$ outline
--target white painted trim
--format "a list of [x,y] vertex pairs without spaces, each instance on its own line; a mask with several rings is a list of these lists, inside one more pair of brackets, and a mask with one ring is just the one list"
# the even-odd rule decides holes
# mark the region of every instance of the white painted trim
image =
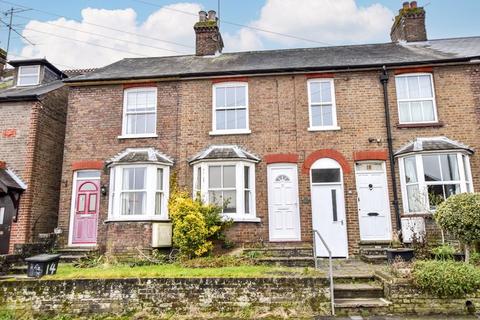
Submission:
[[[143,87],[137,87],[125,89],[123,92],[123,100],[122,123],[122,134],[118,138],[122,139],[129,138],[144,138],[157,137],[157,130],[158,98],[158,88],[151,86],[147,86]],[[154,129],[155,127],[154,133],[136,134],[127,134],[127,122],[126,118],[127,104],[127,94],[131,92],[151,92],[154,91],[155,103],[155,118],[154,125],[155,123]]]
[[311,132],[320,131],[336,131],[341,130],[341,127],[335,126],[326,126],[324,127],[309,127],[307,130]]
[[150,138],[156,138],[159,136],[156,134],[140,134],[138,135],[121,135],[116,137],[119,139],[133,139]]
[[[255,163],[247,160],[230,159],[225,161],[213,160],[207,160],[195,163],[193,166],[193,186],[195,186],[198,178],[198,167],[201,171],[200,194],[201,199],[206,203],[209,203],[208,190],[208,170],[209,166],[224,166],[228,165],[235,166],[235,172],[236,184],[235,188],[236,194],[236,204],[237,212],[233,213],[223,213],[222,215],[226,218],[232,218],[234,222],[259,222],[260,220],[256,215],[256,204]],[[244,184],[244,167],[249,167],[249,180],[251,185],[249,189],[251,194],[250,213],[246,214],[244,206],[245,203],[244,198],[245,185]],[[193,194],[194,198],[197,195]]]
[[[359,200],[359,192],[358,175],[364,174],[375,173],[382,173],[384,178],[383,183],[383,187],[385,188],[388,211],[387,215],[388,231],[389,237],[386,239],[360,239],[368,241],[377,240],[379,241],[384,240],[392,240],[392,229],[393,229],[391,216],[392,212],[390,202],[390,196],[388,186],[388,180],[386,168],[386,162],[378,160],[378,161],[367,160],[365,161],[356,161],[355,164],[359,163],[381,163],[382,167],[382,170],[374,170],[370,171],[358,170],[356,164],[355,167],[355,177],[357,197],[357,210],[360,207]],[[358,210],[358,214],[359,228],[361,229],[361,223],[360,210]],[[361,231],[360,232],[360,238],[361,236]]]
[[[340,130],[340,127],[338,125],[337,118],[335,90],[334,79],[332,78],[327,79],[321,78],[317,78],[315,79],[311,79],[307,81],[308,106],[309,122],[309,126],[308,131],[315,131],[336,130]],[[314,126],[312,123],[312,114],[311,109],[312,105],[311,96],[311,83],[326,83],[324,82],[330,83],[331,94],[332,100],[331,102],[332,106],[332,125],[328,126]]]
[[[249,91],[248,82],[233,81],[235,82],[227,82],[217,83],[212,85],[212,129],[209,134],[212,135],[223,135],[246,134],[251,133],[250,129],[249,118]],[[218,130],[216,127],[216,88],[226,87],[237,87],[241,86],[245,87],[245,91],[246,125],[246,129],[230,129]]]
[[[169,190],[170,178],[170,165],[148,164],[139,164],[135,163],[128,165],[129,164],[113,165],[110,169],[109,199],[112,199],[112,193],[115,192],[115,196],[113,200],[109,200],[108,217],[108,221],[133,221],[158,220],[162,221],[169,220],[168,211]],[[146,192],[145,206],[145,212],[150,213],[155,213],[155,195],[157,191],[156,185],[157,169],[163,169],[163,191],[162,214],[160,215],[151,214],[141,215],[120,215],[121,197],[120,199],[123,171],[125,168],[146,168],[145,177],[145,189],[140,191]]]
[[[267,202],[268,208],[269,230],[269,242],[274,242],[301,241],[301,225],[300,210],[299,208],[300,204],[299,200],[298,169],[298,165],[289,163],[276,163],[267,165],[267,194],[268,198]],[[272,237],[272,227],[271,222],[273,213],[271,209],[270,200],[272,197],[271,184],[270,184],[272,176],[271,175],[271,169],[278,168],[292,169],[295,174],[293,183],[295,183],[294,190],[296,193],[296,213],[296,228],[298,233],[298,237],[292,238],[278,238]]]
[[228,135],[235,135],[246,134],[250,134],[251,132],[251,130],[247,129],[239,129],[237,130],[221,130],[211,131],[210,130],[209,135],[213,136]]
[[[344,220],[345,239],[346,241],[345,245],[347,246],[346,251],[346,258],[350,257],[349,256],[348,225],[347,227],[348,219],[347,221],[346,202],[344,182],[344,173],[342,168],[340,164],[336,160],[329,158],[322,158],[315,161],[312,165],[309,171],[310,193],[312,200],[313,194],[313,187],[317,186],[321,187],[330,185],[339,186],[342,194],[343,194]],[[340,182],[332,183],[312,183],[312,169],[324,169],[326,168],[336,168],[340,169]],[[311,200],[311,205],[312,225],[313,227],[313,203]],[[333,245],[327,242],[327,244],[333,252]],[[329,241],[326,238],[325,241]],[[324,237],[324,235],[321,236]]]
[[[421,124],[438,123],[438,114],[436,101],[436,97],[434,84],[433,73],[408,73],[395,76],[395,83],[396,93],[397,107],[398,119],[399,124]],[[431,86],[432,94],[432,98],[407,99],[399,99],[398,97],[397,80],[399,78],[413,76],[423,76],[426,75],[430,77]],[[400,102],[410,102],[412,101],[432,101],[434,110],[434,120],[430,121],[412,121],[402,122],[400,119]]]
[[[82,179],[77,178],[77,173],[80,171],[101,171],[99,170],[94,170],[88,169],[90,170],[77,170],[73,172],[72,189],[71,195],[70,212],[69,222],[68,239],[68,247],[93,247],[98,244],[73,244],[73,231],[75,211],[76,200],[77,182],[84,180],[99,180],[100,182],[101,177],[88,178]],[[99,207],[99,211],[97,214],[97,240],[98,238],[98,222],[100,218],[100,205]],[[101,198],[101,191],[100,196]]]
[[[29,86],[34,86],[39,84],[40,82],[40,65],[27,65],[23,66],[19,66],[18,71],[17,77],[17,81],[16,86],[20,87]],[[37,78],[37,82],[33,84],[22,84],[20,83],[22,68],[24,68],[25,67],[37,67],[37,75],[36,73]],[[27,76],[32,76],[33,74],[29,75]]]
[[[454,155],[456,156],[459,173],[459,180],[447,181],[460,185],[460,193],[468,192],[466,185],[467,179],[471,185],[471,190],[473,193],[473,184],[470,163],[470,156],[460,150],[441,150],[432,152],[425,151],[415,152],[407,154],[403,154],[398,158],[399,164],[399,169],[403,209],[405,214],[410,214],[427,213],[430,211],[428,199],[427,188],[428,185],[441,185],[445,184],[445,181],[435,182],[426,182],[424,176],[424,170],[422,156],[425,155]],[[425,193],[424,205],[425,209],[424,212],[409,212],[408,199],[405,176],[404,159],[414,156],[417,173],[417,181],[420,194]],[[466,156],[467,167],[468,165],[467,172],[468,178],[465,174],[464,166],[462,156]]]

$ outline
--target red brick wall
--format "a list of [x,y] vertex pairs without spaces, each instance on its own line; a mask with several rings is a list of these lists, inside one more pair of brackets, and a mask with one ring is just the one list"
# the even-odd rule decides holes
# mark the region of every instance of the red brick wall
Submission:
[[[318,150],[331,149],[342,155],[351,170],[344,173],[344,182],[348,236],[351,253],[357,249],[359,236],[355,179],[353,167],[355,151],[383,151],[387,149],[382,86],[379,81],[380,71],[335,73],[335,86],[339,131],[309,132],[307,87],[305,75],[262,76],[249,78],[249,110],[251,135],[210,136],[212,113],[212,80],[192,80],[176,82],[162,82],[158,84],[159,101],[157,127],[159,137],[155,139],[136,139],[120,140],[122,116],[122,86],[116,85],[71,88],[70,97],[59,224],[67,235],[68,231],[72,176],[71,164],[75,161],[90,160],[106,160],[127,147],[155,147],[176,159],[174,169],[178,174],[179,185],[192,189],[192,171],[186,160],[211,144],[237,144],[265,159],[272,154],[298,154],[300,210],[302,230],[301,235],[303,241],[311,241],[311,214],[309,173],[300,171],[306,158]],[[393,70],[388,86],[395,150],[414,138],[444,135],[476,148],[480,145],[478,137],[478,122],[473,91],[470,84],[471,65],[433,68],[439,118],[445,126],[420,128],[397,128],[398,118]],[[268,241],[267,163],[263,161],[256,166],[256,211],[261,223],[236,223],[229,233],[235,241]],[[102,197],[99,238],[100,245],[106,244],[103,222],[107,213],[107,197]],[[472,156],[472,164],[475,188],[480,188],[480,175],[478,156]],[[102,174],[102,183],[108,184],[108,174]],[[392,187],[389,179],[390,200],[392,200]],[[381,142],[369,142],[369,138],[377,139]],[[392,205],[392,224],[395,219]],[[389,175],[389,165],[387,161],[387,175]]]
[[61,88],[50,93],[37,102],[27,102],[17,103],[15,107],[19,112],[11,116],[8,125],[16,130],[16,137],[2,139],[5,148],[1,148],[2,158],[7,162],[7,166],[17,170],[23,180],[27,185],[27,190],[22,195],[17,222],[12,224],[12,235],[10,241],[10,247],[12,251],[14,245],[38,240],[38,233],[54,232],[57,220],[61,172],[61,165],[63,154],[65,123],[67,103],[67,95],[66,88]]

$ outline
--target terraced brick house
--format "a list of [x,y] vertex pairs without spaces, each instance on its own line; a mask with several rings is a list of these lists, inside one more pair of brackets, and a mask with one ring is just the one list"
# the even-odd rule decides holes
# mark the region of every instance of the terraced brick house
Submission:
[[4,87],[0,91],[0,254],[12,253],[15,246],[27,243],[38,242],[41,234],[53,233],[57,220],[63,152],[67,106],[67,89],[61,80],[67,76],[45,59],[8,61],[14,67],[11,79],[5,78]]
[[[111,254],[126,254],[138,247],[149,249],[168,229],[169,181],[175,171],[179,184],[209,202],[226,203],[222,213],[236,222],[228,234],[235,242],[273,244],[312,243],[312,229],[318,230],[338,258],[357,254],[360,243],[391,241],[394,232],[403,228],[404,241],[410,241],[413,233],[434,232],[431,214],[439,200],[460,192],[471,192],[480,187],[480,161],[473,151],[479,147],[480,93],[480,37],[427,40],[425,26],[425,11],[413,1],[401,9],[392,26],[390,43],[266,51],[221,53],[223,44],[214,12],[201,12],[195,28],[197,49],[195,55],[124,59],[85,75],[68,79],[69,101],[58,227],[63,230],[62,244],[71,247],[94,247]],[[318,255],[326,255],[325,249],[319,248]]]

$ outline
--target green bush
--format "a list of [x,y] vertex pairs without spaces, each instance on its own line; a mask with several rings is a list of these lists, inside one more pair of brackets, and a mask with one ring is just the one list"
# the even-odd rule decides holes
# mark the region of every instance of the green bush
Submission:
[[439,297],[444,297],[455,298],[464,296],[466,294],[472,293],[480,289],[480,270],[471,265],[462,262],[448,261],[438,261],[433,260],[429,261],[418,261],[414,263],[412,275],[415,286],[424,291]]
[[169,203],[169,213],[173,226],[173,245],[179,249],[180,255],[189,258],[200,257],[206,255],[212,250],[213,246],[212,240],[224,238],[223,233],[228,226],[231,225],[231,221],[224,221],[221,216],[222,208],[215,205],[205,204],[198,200],[192,199],[187,192],[178,191],[171,195]]
[[468,262],[469,250],[469,246],[480,238],[480,193],[464,193],[449,197],[449,198],[438,206],[434,215],[437,222],[442,229],[450,233],[459,239],[462,243],[466,245],[466,259]]
[[449,260],[453,260],[454,255],[456,251],[455,248],[448,244],[443,244],[443,245],[436,247],[432,249],[432,252],[437,260],[444,260],[442,261]]

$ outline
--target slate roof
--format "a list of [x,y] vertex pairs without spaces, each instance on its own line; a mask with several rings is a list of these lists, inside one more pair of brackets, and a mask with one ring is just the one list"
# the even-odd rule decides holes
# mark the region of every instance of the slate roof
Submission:
[[16,101],[35,100],[39,98],[39,97],[63,86],[65,84],[60,80],[56,80],[51,82],[34,86],[16,86],[5,89],[0,91],[0,101]]
[[89,73],[64,80],[68,82],[139,79],[166,77],[189,77],[215,75],[231,75],[273,72],[298,72],[345,69],[350,68],[391,66],[421,64],[452,61],[466,61],[480,57],[480,37],[443,39],[406,43],[391,43],[310,48],[225,53],[215,56],[198,57],[194,55],[142,58],[127,58]]
[[0,192],[2,192],[6,193],[8,189],[25,190],[26,186],[16,174],[12,171],[8,169],[0,169]]
[[143,163],[147,162],[158,163],[169,165],[173,165],[173,160],[168,156],[153,148],[128,148],[123,151],[107,161],[107,165],[110,165],[114,163],[134,163],[139,162]]
[[463,144],[456,141],[451,140],[446,137],[441,136],[439,137],[421,138],[417,138],[404,146],[395,152],[395,156],[403,155],[410,153],[426,151],[435,151],[458,150],[462,150],[472,154],[475,153],[473,149]]
[[208,160],[213,160],[228,159],[249,160],[255,162],[259,162],[260,158],[253,154],[236,145],[212,145],[207,148],[196,155],[190,159],[189,163],[192,164],[196,162]]

